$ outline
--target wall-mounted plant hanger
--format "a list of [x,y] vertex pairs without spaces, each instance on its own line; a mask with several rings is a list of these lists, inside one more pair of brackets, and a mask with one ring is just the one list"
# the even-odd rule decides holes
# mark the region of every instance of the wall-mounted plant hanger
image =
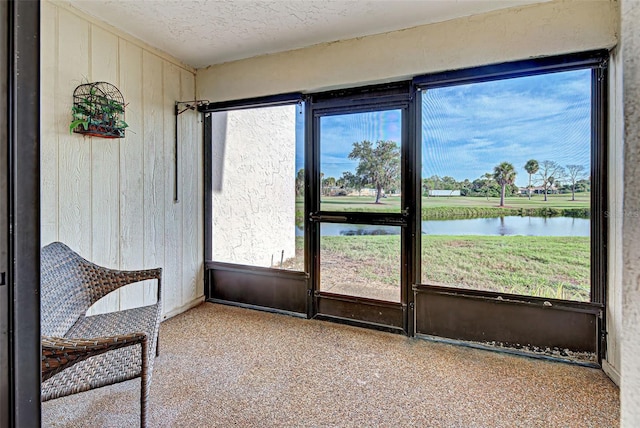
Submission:
[[124,99],[120,91],[112,84],[105,82],[93,82],[79,85],[73,92],[72,121],[70,125],[70,132],[102,138],[124,138],[125,130],[128,126],[124,119],[125,113]]
[[179,172],[178,168],[179,162],[179,156],[178,142],[179,138],[178,123],[178,116],[183,113],[190,110],[196,110],[203,105],[208,104],[210,100],[193,100],[189,101],[175,101],[175,133],[174,156],[174,174],[175,172],[174,181],[174,203],[179,202]]

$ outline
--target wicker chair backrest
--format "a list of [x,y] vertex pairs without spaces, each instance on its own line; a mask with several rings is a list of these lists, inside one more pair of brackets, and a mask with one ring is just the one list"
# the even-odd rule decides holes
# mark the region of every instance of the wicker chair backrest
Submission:
[[44,247],[41,251],[41,335],[63,337],[79,318],[84,315],[91,304],[90,292],[87,288],[88,279],[87,274],[88,262],[65,245],[59,242],[54,242]]

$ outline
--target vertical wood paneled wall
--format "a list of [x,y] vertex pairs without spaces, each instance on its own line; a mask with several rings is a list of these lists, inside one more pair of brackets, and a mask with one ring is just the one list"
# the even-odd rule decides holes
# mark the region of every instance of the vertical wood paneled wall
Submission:
[[[203,294],[203,193],[201,117],[192,111],[179,115],[179,202],[174,202],[174,103],[178,100],[193,100],[195,96],[195,74],[193,70],[154,51],[138,41],[61,4],[45,1],[42,5],[41,31],[42,139],[42,245],[58,240],[64,242],[86,258],[104,266],[121,269],[163,267],[163,311],[166,317],[181,312],[199,301]],[[120,88],[126,103],[126,121],[129,125],[124,139],[106,139],[86,137],[69,132],[73,91],[78,84],[105,80]],[[138,306],[154,302],[153,283],[141,287],[128,287],[105,298],[89,311],[102,312]]]

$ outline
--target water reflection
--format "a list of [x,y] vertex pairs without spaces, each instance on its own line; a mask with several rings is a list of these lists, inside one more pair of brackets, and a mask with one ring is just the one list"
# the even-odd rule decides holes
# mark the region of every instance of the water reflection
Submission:
[[453,220],[434,220],[422,222],[422,233],[430,235],[489,235],[510,236],[514,235],[533,236],[567,236],[586,237],[590,236],[590,219],[567,217],[530,217],[508,216],[506,217]]
[[[422,233],[429,235],[478,235],[511,236],[515,235],[532,236],[565,236],[590,237],[590,220],[586,219],[567,217],[531,217],[507,216],[506,217],[451,220],[428,220],[422,222]],[[400,235],[400,228],[393,226],[363,225],[342,224],[322,223],[321,228],[321,236],[328,236],[390,235]],[[298,227],[296,231],[296,236],[303,236],[302,228]]]

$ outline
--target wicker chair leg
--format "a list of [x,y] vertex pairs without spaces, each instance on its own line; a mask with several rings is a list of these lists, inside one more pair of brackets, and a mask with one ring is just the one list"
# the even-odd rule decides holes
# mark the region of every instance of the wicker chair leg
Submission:
[[149,391],[148,390],[148,357],[149,359],[148,350],[148,338],[145,338],[142,343],[141,352],[142,359],[141,364],[141,400],[140,427],[142,428],[146,428],[147,424],[147,404]]
[[156,350],[155,354],[157,358],[160,354],[159,349],[160,349],[159,344],[160,340],[159,339],[159,334],[156,338]]

